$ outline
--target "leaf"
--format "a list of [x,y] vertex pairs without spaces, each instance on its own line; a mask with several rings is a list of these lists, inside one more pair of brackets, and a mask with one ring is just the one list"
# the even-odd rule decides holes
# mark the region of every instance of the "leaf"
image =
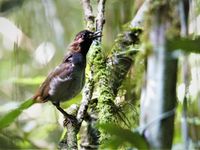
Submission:
[[127,143],[131,146],[140,149],[147,149],[148,147],[148,146],[145,140],[140,134],[138,131],[135,131],[133,132],[130,130],[119,127],[113,124],[103,124],[99,125],[99,127],[104,130],[111,135],[111,139],[110,139],[104,144],[114,149]]
[[17,117],[22,113],[22,111],[28,108],[34,104],[36,102],[31,99],[29,99],[24,102],[17,108],[13,110],[12,110],[0,118],[0,130],[8,126],[13,122],[14,122]]
[[31,78],[21,78],[13,79],[13,82],[16,83],[26,85],[37,85],[43,82],[41,81],[44,81],[45,77],[43,76],[37,76],[39,77]]
[[199,37],[195,39],[183,38],[178,38],[167,41],[167,46],[168,50],[178,50],[176,49],[182,50],[187,52],[200,53],[200,37]]

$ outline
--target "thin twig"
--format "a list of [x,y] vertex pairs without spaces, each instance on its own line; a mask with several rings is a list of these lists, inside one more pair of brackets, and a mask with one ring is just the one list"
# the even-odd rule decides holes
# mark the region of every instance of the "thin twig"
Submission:
[[90,19],[94,18],[92,11],[92,8],[90,4],[90,0],[84,0],[80,1],[82,2],[83,9],[86,21],[87,20],[92,20]]
[[90,0],[81,0],[82,5],[84,13],[86,23],[87,29],[88,29],[92,31],[94,31],[94,21],[95,17],[94,17],[92,9],[90,2]]

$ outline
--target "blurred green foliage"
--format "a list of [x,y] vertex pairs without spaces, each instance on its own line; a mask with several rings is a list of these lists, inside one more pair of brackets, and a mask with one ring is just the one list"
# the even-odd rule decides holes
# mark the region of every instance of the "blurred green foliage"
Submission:
[[167,46],[168,50],[183,50],[188,53],[190,52],[191,54],[191,52],[199,54],[200,52],[200,47],[199,42],[200,44],[200,39],[198,36],[196,39],[186,38],[173,39],[169,41],[168,40]]
[[3,116],[0,120],[0,130],[6,127],[11,124],[11,123],[15,121],[14,119],[20,115],[22,111],[28,108],[34,104],[34,101],[31,99],[29,99],[27,100],[18,106],[17,109],[15,109],[11,111],[7,114]]
[[131,148],[144,149],[148,149],[148,145],[145,140],[143,136],[137,131],[133,131],[119,127],[113,124],[101,124],[97,126],[110,134],[109,140],[106,141],[102,147],[102,148],[106,148],[117,149],[122,148],[126,149],[127,147]]

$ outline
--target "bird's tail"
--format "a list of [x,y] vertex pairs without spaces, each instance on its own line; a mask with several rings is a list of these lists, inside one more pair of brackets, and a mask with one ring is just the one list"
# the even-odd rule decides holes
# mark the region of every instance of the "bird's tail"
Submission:
[[0,130],[8,126],[15,121],[15,120],[22,112],[30,107],[35,103],[37,103],[37,100],[36,100],[32,98],[28,99],[22,103],[16,108],[8,112],[2,116],[0,118]]
[[35,103],[43,103],[47,102],[47,98],[45,99],[41,97],[42,96],[35,94],[37,95],[35,95],[31,98],[34,102],[35,100]]

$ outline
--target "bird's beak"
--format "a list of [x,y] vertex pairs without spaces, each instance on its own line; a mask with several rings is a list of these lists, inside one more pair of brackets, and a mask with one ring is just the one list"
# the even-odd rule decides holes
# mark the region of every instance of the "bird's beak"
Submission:
[[102,35],[101,31],[97,31],[93,33],[92,38],[93,39],[95,39],[102,36]]

